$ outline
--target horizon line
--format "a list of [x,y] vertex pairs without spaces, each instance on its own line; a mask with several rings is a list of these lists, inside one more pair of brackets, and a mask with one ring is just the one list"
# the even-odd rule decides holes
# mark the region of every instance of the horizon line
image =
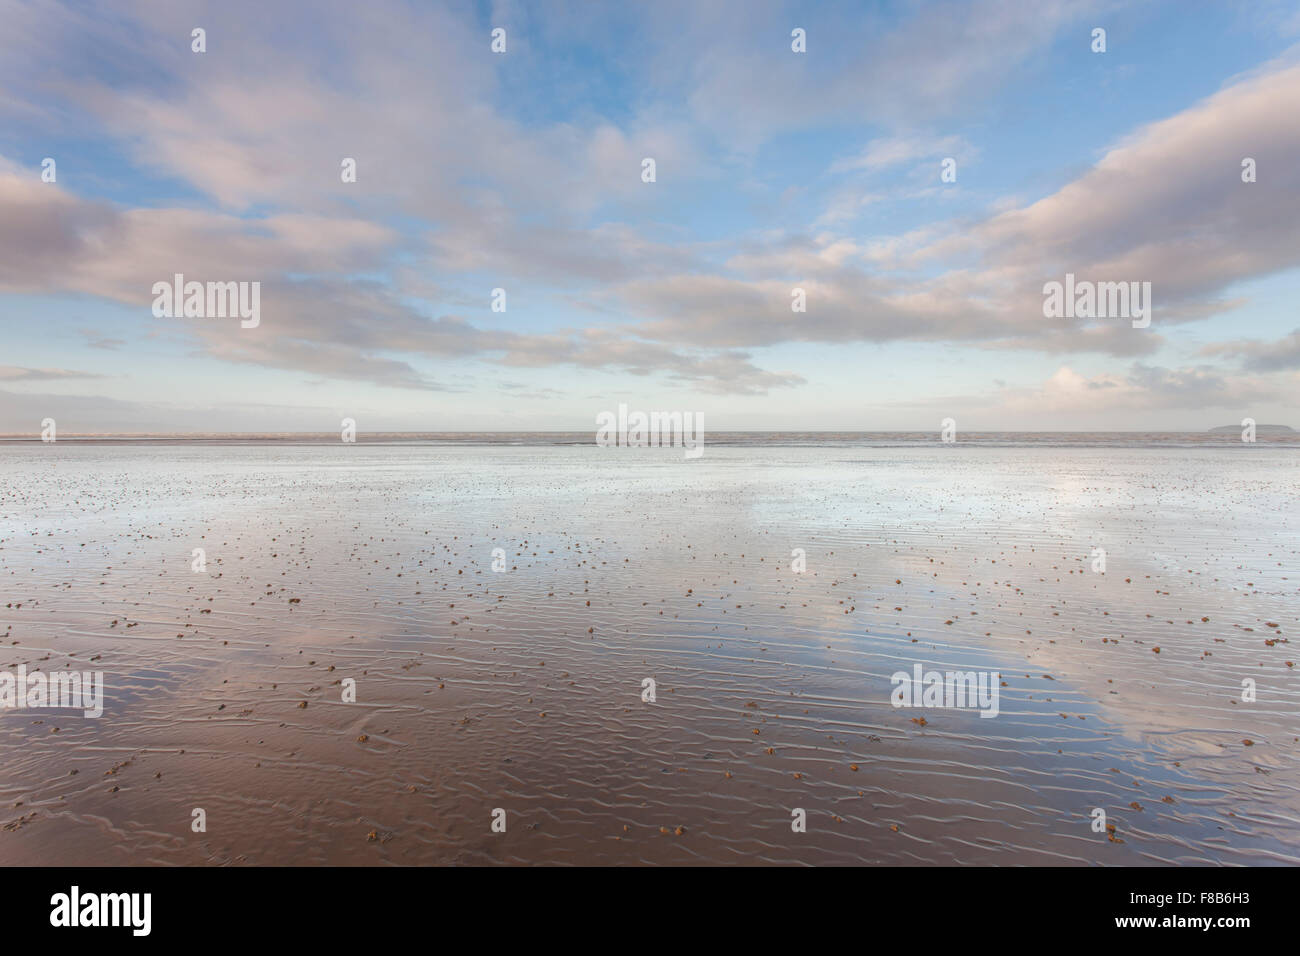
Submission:
[[[110,431],[60,432],[59,439],[81,438],[110,439],[166,438],[173,439],[262,438],[336,436],[338,429],[305,431],[283,430],[251,431]],[[1222,425],[1198,429],[1111,429],[1089,428],[1062,429],[986,428],[960,430],[963,435],[1067,435],[1103,434],[1120,435],[1202,435],[1240,429],[1239,425]],[[596,433],[594,429],[553,428],[547,429],[532,428],[528,429],[439,429],[417,430],[377,429],[357,433],[358,441],[365,436],[582,435]],[[937,429],[787,428],[710,428],[712,434],[798,435],[802,434],[853,435],[917,435],[938,433]],[[0,432],[0,441],[41,440],[40,431],[34,430],[21,432]],[[1299,434],[1292,426],[1256,423],[1256,430],[1280,429]]]

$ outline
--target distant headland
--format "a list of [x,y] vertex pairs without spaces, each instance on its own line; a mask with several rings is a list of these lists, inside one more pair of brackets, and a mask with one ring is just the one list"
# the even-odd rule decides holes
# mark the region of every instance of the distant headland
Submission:
[[[1283,425],[1259,424],[1254,427],[1257,435],[1285,435],[1296,434],[1296,430],[1289,426]],[[1225,425],[1209,429],[1210,433],[1221,434],[1241,432],[1242,425]]]

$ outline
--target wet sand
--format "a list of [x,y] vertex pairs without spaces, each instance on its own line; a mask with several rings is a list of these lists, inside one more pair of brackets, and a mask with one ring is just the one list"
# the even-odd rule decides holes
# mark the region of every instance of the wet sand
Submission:
[[[7,864],[1292,864],[1300,862],[1300,690],[1291,635],[1300,627],[1300,457],[1294,447],[717,446],[690,462],[679,451],[582,446],[106,445],[63,443],[0,448],[0,669],[102,669],[107,686],[103,718],[58,709],[0,711],[0,862]],[[890,675],[919,663],[927,669],[1000,671],[1002,714],[892,708]],[[1092,832],[1093,809],[1104,808],[1113,833]],[[791,809],[807,810],[807,833],[791,832]],[[1106,574],[1091,571],[1093,548],[1106,549]],[[207,832],[191,832],[192,809],[206,810]],[[791,571],[793,548],[806,550],[807,572]],[[506,810],[506,833],[491,832],[493,809]],[[206,571],[191,570],[191,549],[206,549]],[[1242,679],[1255,680],[1257,701],[1242,702]],[[656,681],[657,701],[642,701],[642,679]],[[505,549],[507,571],[492,571],[493,548]],[[356,680],[357,702],[341,700],[344,679]]]

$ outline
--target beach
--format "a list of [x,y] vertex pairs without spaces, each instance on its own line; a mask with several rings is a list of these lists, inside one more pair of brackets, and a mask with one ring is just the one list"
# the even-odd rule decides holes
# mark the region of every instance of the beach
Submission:
[[[1144,439],[962,442],[819,440],[708,443],[697,460],[676,449],[596,447],[588,442],[194,443],[10,443],[0,450],[0,669],[102,671],[103,715],[49,707],[0,710],[0,860],[8,865],[289,864],[1275,865],[1300,863],[1300,687],[1291,635],[1300,627],[1300,456],[1292,443]],[[997,716],[969,707],[894,707],[892,675],[927,671],[998,674]]]

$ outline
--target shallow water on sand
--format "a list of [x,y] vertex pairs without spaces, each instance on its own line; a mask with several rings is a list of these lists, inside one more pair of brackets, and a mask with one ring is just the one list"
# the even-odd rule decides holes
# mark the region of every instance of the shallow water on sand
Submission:
[[[0,668],[103,670],[107,702],[99,720],[71,710],[0,710],[0,862],[7,864],[242,863],[765,863],[1268,864],[1300,862],[1300,688],[1290,636],[1300,625],[1300,455],[1294,447],[709,447],[698,461],[671,450],[555,446],[81,446],[63,443],[0,448]],[[891,673],[924,669],[1000,672],[1000,713],[891,707]],[[1103,808],[1114,833],[1092,831],[1094,809]],[[493,809],[506,810],[506,833],[491,832]],[[806,573],[792,572],[792,548],[806,552]],[[793,809],[806,810],[807,832],[792,832]],[[206,832],[191,831],[193,809],[206,811]],[[206,571],[192,571],[192,549],[206,550]],[[642,679],[656,681],[656,701],[642,701]],[[1106,573],[1092,571],[1095,548],[1106,550]],[[356,703],[341,700],[346,678],[356,680]],[[504,549],[507,570],[493,572],[493,548]]]

